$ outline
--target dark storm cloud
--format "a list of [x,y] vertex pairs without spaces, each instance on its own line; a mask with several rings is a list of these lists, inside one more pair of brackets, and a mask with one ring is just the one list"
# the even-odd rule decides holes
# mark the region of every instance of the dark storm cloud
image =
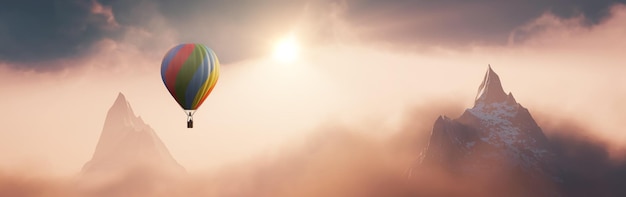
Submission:
[[[511,31],[549,11],[561,17],[570,17],[584,14],[589,25],[597,24],[607,17],[611,5],[626,1],[602,0],[593,1],[581,0],[506,0],[502,1],[488,0],[443,0],[439,1],[419,0],[390,0],[386,1],[364,0],[343,0],[296,1],[274,0],[265,1],[251,0],[194,0],[184,1],[162,0],[151,1],[145,0],[58,0],[54,1],[34,0],[11,0],[0,5],[0,61],[25,68],[38,68],[49,66],[46,61],[83,56],[94,43],[105,38],[119,41],[128,27],[137,27],[150,33],[158,33],[167,29],[176,32],[176,42],[199,42],[207,44],[217,52],[223,64],[267,54],[273,40],[287,33],[297,26],[309,26],[298,31],[308,44],[318,44],[331,40],[335,12],[337,7],[342,8],[338,16],[364,43],[388,43],[394,46],[466,46],[473,43],[496,44],[506,43]],[[96,3],[112,10],[112,15],[93,12]],[[162,18],[165,25],[155,25],[155,18]],[[120,25],[113,28],[111,20],[114,15],[113,23]]]
[[609,10],[613,4],[626,2],[622,0],[617,1],[607,0],[592,1],[584,0],[506,0],[502,1],[486,0],[445,0],[439,1],[417,0],[413,1],[399,0],[382,1],[368,0],[349,1],[348,11],[345,16],[349,22],[360,30],[359,34],[369,41],[380,41],[402,46],[410,45],[419,46],[435,45],[456,46],[464,46],[475,43],[492,44],[506,44],[510,34],[514,29],[527,23],[547,12],[551,12],[559,17],[567,18],[577,16],[581,14],[586,18],[587,25],[595,25],[610,15]]
[[[251,0],[229,1],[224,0],[202,1],[176,1],[160,0],[158,3],[160,11],[179,34],[180,42],[201,42],[206,43],[219,52],[222,62],[228,63],[260,55],[267,52],[272,39],[288,32],[295,25],[299,24],[317,26],[299,32],[308,42],[316,44],[331,40],[333,26],[330,17],[337,5],[344,6],[340,11],[339,18],[345,21],[351,30],[366,43],[389,43],[393,46],[423,46],[440,45],[457,47],[475,43],[496,44],[506,43],[512,31],[549,11],[561,17],[572,17],[581,14],[588,18],[589,24],[596,24],[609,15],[609,7],[618,1],[603,0],[597,1],[565,0],[506,0],[502,1],[488,0],[474,0],[470,1],[456,0],[431,1],[427,0],[390,0],[386,1],[366,0],[349,0],[287,1],[281,0],[259,1]],[[115,10],[127,8],[134,6],[114,6]],[[124,14],[116,12],[121,21]]]
[[59,58],[76,57],[82,55],[90,45],[104,37],[116,37],[115,21],[101,9],[95,9],[95,2],[88,0],[59,0],[53,1],[31,0],[13,0],[11,1],[4,1],[0,7],[0,61],[24,63],[29,66],[36,66],[43,61],[51,60]]

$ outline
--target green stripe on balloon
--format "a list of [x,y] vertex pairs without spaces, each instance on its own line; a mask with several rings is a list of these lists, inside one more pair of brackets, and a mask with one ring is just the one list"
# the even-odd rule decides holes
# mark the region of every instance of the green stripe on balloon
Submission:
[[190,104],[186,103],[185,93],[187,89],[193,75],[202,62],[202,56],[199,52],[198,46],[195,46],[193,51],[183,65],[180,70],[176,79],[176,83],[175,88],[177,99],[179,103],[182,107],[186,109],[191,108]]

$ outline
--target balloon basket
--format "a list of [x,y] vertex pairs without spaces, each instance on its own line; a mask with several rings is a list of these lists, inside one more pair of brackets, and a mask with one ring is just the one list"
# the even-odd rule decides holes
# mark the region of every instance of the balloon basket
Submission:
[[193,128],[193,121],[191,120],[190,119],[187,123],[187,128]]

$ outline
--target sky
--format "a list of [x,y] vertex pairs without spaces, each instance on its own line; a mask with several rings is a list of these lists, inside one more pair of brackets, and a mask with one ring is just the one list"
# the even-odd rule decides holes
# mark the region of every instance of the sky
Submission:
[[[224,165],[230,162],[276,151],[303,140],[316,128],[330,124],[345,124],[376,135],[387,135],[402,119],[402,114],[414,106],[427,105],[445,100],[456,101],[469,109],[488,64],[500,75],[505,91],[512,92],[518,101],[533,113],[557,114],[564,119],[580,120],[595,130],[593,134],[621,146],[626,145],[623,119],[626,112],[626,65],[626,24],[626,1],[608,1],[553,0],[545,1],[406,1],[334,0],[300,1],[257,0],[223,1],[71,0],[44,1],[22,0],[5,2],[0,8],[0,144],[0,166],[46,165],[60,172],[76,172],[91,157],[108,111],[119,91],[124,94],[137,114],[157,132],[177,160],[191,171]],[[222,64],[221,78],[215,89],[194,117],[196,127],[191,131],[185,128],[185,116],[164,87],[160,77],[160,63],[165,52],[176,44],[188,42],[204,43],[215,51]],[[300,48],[297,61],[286,63],[271,58],[276,43],[290,34],[294,37]]]

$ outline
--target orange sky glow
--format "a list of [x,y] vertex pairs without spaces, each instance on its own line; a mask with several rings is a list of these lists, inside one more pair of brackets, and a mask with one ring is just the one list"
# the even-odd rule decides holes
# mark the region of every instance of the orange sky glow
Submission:
[[[161,54],[177,41],[165,24],[159,34],[152,34],[137,30],[129,30],[124,41],[102,40],[92,47],[87,56],[57,61],[53,64],[81,64],[80,68],[44,73],[10,68],[9,63],[0,63],[0,155],[0,167],[19,168],[45,165],[59,174],[76,173],[92,155],[108,110],[120,91],[125,95],[136,113],[157,132],[175,158],[190,171],[212,170],[230,163],[282,151],[306,139],[316,128],[331,124],[347,125],[374,135],[389,136],[402,122],[402,116],[413,106],[423,105],[443,99],[459,102],[469,109],[488,64],[500,75],[505,91],[513,93],[518,101],[530,110],[531,114],[540,113],[555,114],[562,118],[581,121],[598,132],[589,134],[611,141],[617,147],[626,148],[626,103],[626,57],[624,53],[626,46],[626,6],[618,5],[611,8],[612,16],[594,27],[584,26],[581,18],[560,18],[547,13],[519,29],[542,27],[523,42],[512,42],[505,46],[484,45],[479,43],[463,49],[440,47],[424,50],[408,50],[369,43],[350,33],[355,28],[336,21],[337,43],[316,45],[306,41],[307,33],[294,34],[303,40],[297,62],[277,63],[272,57],[271,43],[267,47],[267,55],[247,59],[222,65],[221,76],[215,89],[195,115],[195,129],[185,129],[185,116],[164,87],[160,77]],[[131,43],[142,42],[145,37],[156,37],[163,41],[149,51],[134,47]],[[297,26],[304,29],[315,24],[300,20]]]

